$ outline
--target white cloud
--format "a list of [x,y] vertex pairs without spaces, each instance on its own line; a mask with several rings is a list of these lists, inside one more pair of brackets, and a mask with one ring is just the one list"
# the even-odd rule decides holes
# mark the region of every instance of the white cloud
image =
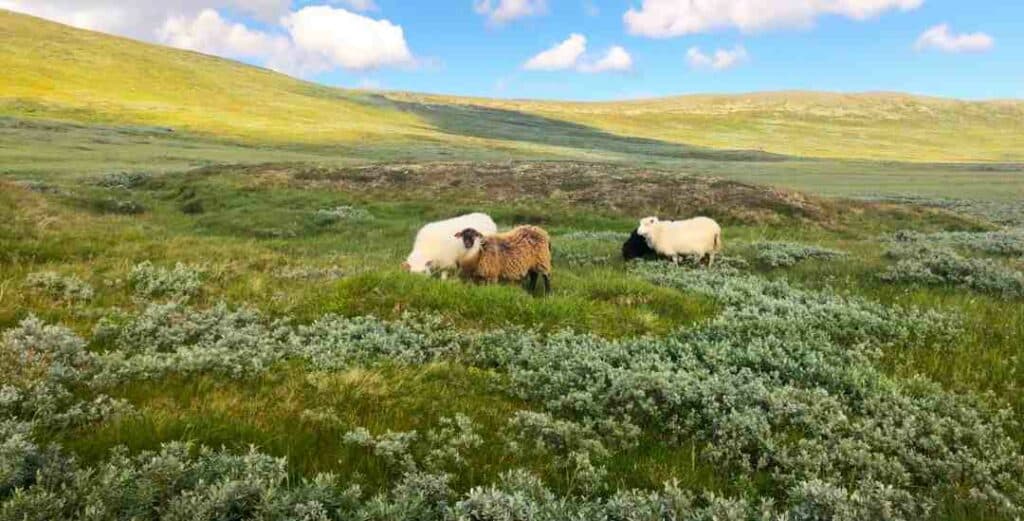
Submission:
[[748,60],[749,56],[744,47],[739,45],[731,49],[718,49],[711,55],[706,54],[698,47],[691,47],[687,52],[686,59],[690,66],[694,68],[703,69],[724,70],[732,68]]
[[632,34],[656,38],[666,38],[720,29],[733,28],[746,32],[783,27],[806,27],[812,25],[817,18],[824,15],[836,15],[858,20],[870,19],[890,10],[908,11],[920,7],[925,0],[643,0],[640,9],[631,8],[622,16],[627,29]]
[[379,8],[373,0],[340,0],[339,2],[335,2],[335,5],[344,5],[356,11],[363,12],[380,10]]
[[989,35],[981,32],[956,34],[952,33],[948,24],[941,24],[930,28],[920,35],[915,44],[915,48],[919,51],[933,49],[949,53],[984,52],[994,48],[995,40]]
[[603,57],[592,63],[581,63],[578,67],[578,71],[586,73],[617,72],[623,72],[631,70],[633,66],[633,61],[631,56],[622,46],[612,46]]
[[600,58],[587,55],[587,38],[581,34],[573,33],[564,41],[532,57],[522,65],[523,70],[540,71],[574,70],[584,73],[622,72],[631,70],[633,66],[633,58],[626,49],[620,46],[612,46]]
[[523,69],[548,71],[570,69],[575,67],[579,59],[586,52],[586,39],[583,35],[572,33],[569,38],[557,45],[534,56],[523,65]]
[[278,45],[289,46],[286,38],[275,38],[263,32],[251,30],[242,24],[226,22],[214,9],[205,9],[192,19],[182,16],[175,16],[168,18],[158,32],[160,41],[170,46],[229,57],[258,57],[270,55]]
[[332,64],[349,69],[362,70],[395,65],[411,65],[414,60],[405,40],[403,28],[386,20],[377,20],[341,9],[324,6],[311,6],[290,14],[282,20],[298,50],[321,58]]
[[474,3],[474,9],[476,13],[487,16],[490,23],[498,25],[524,17],[541,15],[547,12],[547,0],[497,0],[497,5],[495,6],[493,0],[476,0]]
[[[164,2],[147,2],[131,0],[0,0],[0,7],[39,16],[79,27],[122,35],[230,58],[246,59],[278,71],[300,75],[339,67],[356,70],[413,64],[414,59],[407,45],[402,27],[385,20],[378,20],[330,5],[345,5],[357,10],[372,10],[377,8],[373,0],[321,0],[325,5],[306,7],[296,12],[289,12],[290,0],[176,0]],[[266,30],[255,29],[244,23],[226,19],[221,8],[271,22]]]

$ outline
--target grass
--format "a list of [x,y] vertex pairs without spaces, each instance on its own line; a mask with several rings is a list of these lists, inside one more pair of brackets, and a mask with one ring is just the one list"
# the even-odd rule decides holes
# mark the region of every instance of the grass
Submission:
[[[446,190],[458,171],[447,166],[415,183],[376,167],[285,165],[207,167],[186,172],[152,173],[130,188],[105,188],[95,175],[55,175],[35,191],[6,181],[0,193],[0,263],[0,328],[11,327],[30,312],[88,335],[98,320],[116,308],[133,310],[137,305],[125,281],[133,265],[146,259],[167,267],[179,261],[205,268],[204,286],[193,304],[204,307],[220,301],[251,305],[272,316],[308,322],[328,313],[394,318],[407,311],[439,313],[452,328],[484,331],[511,324],[551,332],[566,328],[612,338],[663,334],[716,317],[719,306],[705,298],[650,284],[625,272],[615,234],[564,237],[574,231],[629,232],[635,215],[665,204],[653,190],[639,202],[623,199],[610,181],[580,182],[580,171],[595,169],[611,181],[632,170],[621,165],[475,164],[474,169],[487,169],[495,183],[481,193],[465,192],[457,212],[486,207],[502,227],[536,218],[547,224],[555,240],[555,292],[550,298],[535,298],[513,285],[478,287],[461,281],[429,279],[402,273],[397,268],[419,223],[452,211]],[[460,489],[491,480],[504,469],[522,465],[542,475],[559,491],[571,486],[563,469],[541,456],[509,456],[497,435],[515,411],[536,407],[500,391],[501,374],[448,363],[413,367],[354,368],[336,373],[312,372],[300,364],[285,364],[255,379],[238,381],[207,375],[133,383],[115,392],[136,406],[138,414],[82,429],[49,434],[88,462],[101,461],[112,447],[125,444],[134,453],[177,438],[240,449],[252,444],[289,461],[296,476],[328,470],[357,477],[373,489],[389,484],[395,475],[380,460],[340,441],[345,431],[361,425],[375,432],[434,428],[441,417],[463,412],[479,423],[485,442],[471,457],[470,472],[458,475]],[[1024,415],[1019,345],[1024,345],[1024,306],[979,293],[883,284],[874,276],[885,262],[878,237],[908,227],[922,231],[987,229],[991,225],[943,211],[822,199],[715,183],[718,217],[727,221],[726,253],[753,258],[753,243],[783,239],[851,252],[848,257],[826,261],[810,259],[790,268],[772,270],[752,264],[763,276],[784,278],[805,286],[861,295],[884,302],[939,310],[963,316],[968,329],[955,346],[885,353],[880,363],[887,372],[901,378],[925,376],[958,393],[993,393],[994,403]],[[684,487],[733,494],[770,494],[757,477],[719,472],[701,459],[703,445],[644,433],[638,445],[606,462],[611,485],[653,488],[673,477]],[[23,288],[28,274],[47,270],[76,275],[97,290],[89,302],[67,301]],[[523,182],[514,193],[496,192],[508,171],[530,180],[534,169],[555,177],[565,190],[561,196],[544,183]],[[373,219],[317,222],[316,210],[344,205],[364,209]],[[108,199],[136,201],[147,210],[137,215],[113,214],[89,202]],[[680,208],[698,207],[708,191],[671,191],[670,203]],[[184,211],[185,201],[201,200],[201,212]],[[397,185],[380,190],[369,187],[390,177]],[[651,184],[691,182],[670,175]],[[600,192],[604,207],[595,206],[587,191]],[[282,275],[298,270],[310,277]]]

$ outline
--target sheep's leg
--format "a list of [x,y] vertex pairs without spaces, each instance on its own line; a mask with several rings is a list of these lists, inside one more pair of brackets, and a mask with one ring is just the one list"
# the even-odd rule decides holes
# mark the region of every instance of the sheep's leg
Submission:
[[711,268],[714,262],[715,256],[715,252],[711,251],[713,252],[709,252],[708,257],[707,268]]
[[542,275],[545,287],[545,294],[550,294],[552,290],[551,287],[550,275],[547,273],[545,273]]
[[537,285],[538,273],[535,271],[528,272],[529,278],[528,282],[527,287],[530,292],[535,292]]

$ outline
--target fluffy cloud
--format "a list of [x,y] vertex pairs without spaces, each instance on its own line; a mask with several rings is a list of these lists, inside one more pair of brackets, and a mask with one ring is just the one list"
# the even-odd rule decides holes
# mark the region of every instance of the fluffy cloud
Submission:
[[541,71],[574,70],[584,73],[621,72],[632,70],[633,65],[633,59],[626,49],[620,46],[614,46],[610,48],[599,58],[587,55],[587,38],[581,34],[573,33],[564,41],[532,57],[521,67],[526,70]]
[[890,10],[912,10],[922,5],[925,0],[643,0],[640,9],[630,8],[623,16],[624,23],[631,34],[657,38],[666,38],[727,28],[735,28],[747,32],[782,27],[804,27],[812,25],[817,17],[824,15],[836,15],[858,20],[872,18]]
[[956,34],[952,33],[948,24],[941,24],[928,29],[920,35],[916,42],[915,47],[918,51],[933,49],[950,53],[977,52],[985,52],[994,47],[995,42],[993,38],[987,34],[981,32]]
[[230,57],[260,57],[272,54],[279,46],[287,48],[289,44],[285,37],[274,38],[263,32],[251,30],[239,23],[230,23],[223,19],[218,12],[212,9],[205,9],[192,19],[182,16],[173,16],[167,19],[158,32],[159,41],[171,46],[212,54]]
[[326,6],[311,6],[290,14],[281,21],[287,29],[297,49],[301,52],[320,58],[333,65],[356,70],[365,70],[384,66],[409,65],[413,63],[413,57],[407,46],[402,27],[385,20],[376,20],[341,9],[337,9]]
[[[339,67],[356,70],[412,64],[414,60],[405,40],[403,28],[386,20],[377,20],[330,5],[344,5],[356,10],[372,10],[377,8],[373,0],[323,0],[321,5],[307,7],[290,13],[291,0],[175,0],[171,2],[147,2],[103,0],[0,0],[0,7],[47,18],[79,27],[122,35],[230,58],[244,58],[290,74],[305,74]],[[220,10],[225,9],[274,23],[265,31],[225,19]]]
[[622,46],[612,46],[603,57],[592,63],[581,63],[578,67],[578,71],[588,73],[615,72],[623,72],[631,70],[633,66],[633,61],[631,56]]
[[711,55],[706,54],[698,47],[691,47],[686,54],[686,59],[690,66],[694,68],[704,69],[723,70],[732,68],[748,60],[749,56],[747,52],[743,46],[737,46],[732,49],[718,49]]
[[573,69],[586,50],[586,39],[583,35],[572,33],[569,38],[557,45],[536,55],[527,61],[522,67],[527,70],[537,70],[546,71]]
[[547,12],[547,4],[546,0],[497,0],[497,5],[491,0],[476,0],[474,7],[475,12],[481,15],[487,16],[490,23],[499,25],[508,22],[524,17],[540,15]]

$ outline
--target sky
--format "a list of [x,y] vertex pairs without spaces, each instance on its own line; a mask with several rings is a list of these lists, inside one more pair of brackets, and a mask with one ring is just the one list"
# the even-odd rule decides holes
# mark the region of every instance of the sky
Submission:
[[492,97],[585,100],[627,99],[697,93],[729,93],[796,89],[850,92],[893,91],[970,99],[1024,98],[1024,2],[1015,0],[486,0],[69,0],[0,0],[0,7],[86,28],[231,58],[327,85]]

